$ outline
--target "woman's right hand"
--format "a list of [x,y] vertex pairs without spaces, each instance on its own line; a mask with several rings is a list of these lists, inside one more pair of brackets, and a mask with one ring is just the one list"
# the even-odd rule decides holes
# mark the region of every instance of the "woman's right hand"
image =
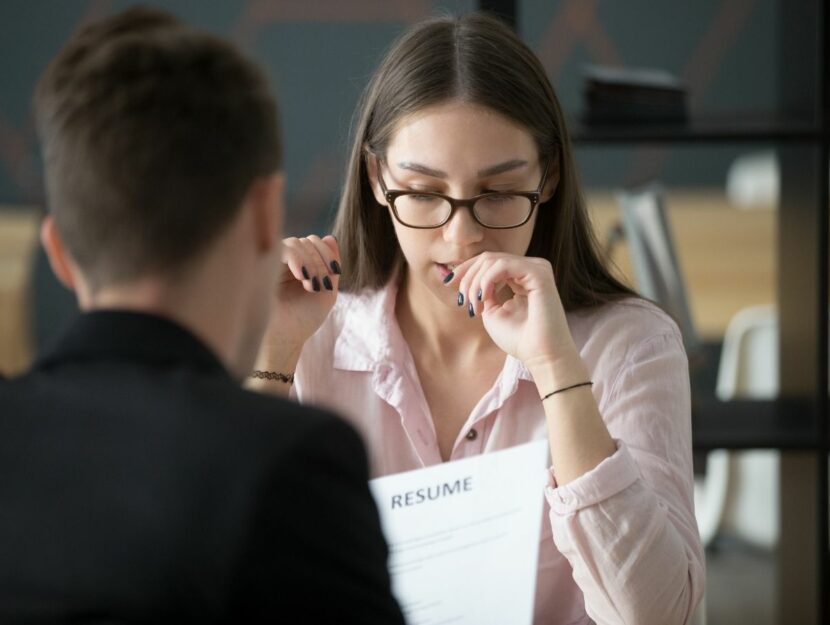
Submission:
[[324,322],[335,303],[339,284],[340,266],[340,255],[336,239],[331,234],[321,238],[315,235],[300,238],[292,237],[283,240],[283,250],[282,254],[283,270],[268,327],[260,353],[258,368],[286,372],[293,371],[304,344]]

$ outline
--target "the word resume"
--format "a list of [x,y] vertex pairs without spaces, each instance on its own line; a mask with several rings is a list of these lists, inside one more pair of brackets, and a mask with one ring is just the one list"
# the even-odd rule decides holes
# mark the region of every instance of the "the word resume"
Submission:
[[384,531],[390,548],[390,570],[395,594],[401,604],[409,625],[467,624],[472,625],[502,624],[529,625],[532,619],[541,520],[548,453],[547,441],[541,440],[507,449],[372,480],[370,486],[378,506]]

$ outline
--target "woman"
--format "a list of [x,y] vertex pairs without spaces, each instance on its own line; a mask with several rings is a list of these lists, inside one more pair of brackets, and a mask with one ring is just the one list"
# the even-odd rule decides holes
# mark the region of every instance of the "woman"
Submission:
[[394,44],[364,94],[334,235],[285,240],[282,302],[262,349],[259,368],[272,372],[262,385],[273,392],[287,392],[296,371],[293,393],[300,401],[326,404],[348,417],[365,436],[376,477],[547,438],[553,460],[540,548],[535,623],[684,623],[689,619],[703,591],[703,556],[693,513],[688,366],[678,329],[666,315],[614,279],[601,262],[586,214],[560,105],[538,59],[509,29],[493,19],[474,14],[457,19],[439,18],[416,25]]

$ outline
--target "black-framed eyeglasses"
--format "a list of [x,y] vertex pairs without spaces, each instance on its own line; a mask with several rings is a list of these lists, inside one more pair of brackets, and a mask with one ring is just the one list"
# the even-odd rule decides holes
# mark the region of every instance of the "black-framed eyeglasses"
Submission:
[[410,228],[427,229],[439,228],[447,223],[459,207],[467,207],[475,221],[481,226],[491,229],[508,229],[520,227],[528,222],[540,200],[547,176],[547,164],[545,164],[541,181],[537,190],[529,192],[488,192],[466,199],[458,199],[439,193],[422,191],[388,190],[381,174],[381,159],[378,159],[378,177],[382,191],[392,210],[393,215],[400,224]]

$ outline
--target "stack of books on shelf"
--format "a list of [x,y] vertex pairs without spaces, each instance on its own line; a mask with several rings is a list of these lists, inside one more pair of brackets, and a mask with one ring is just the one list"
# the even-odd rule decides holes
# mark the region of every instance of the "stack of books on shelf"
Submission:
[[637,68],[619,68],[590,65],[584,69],[584,106],[583,121],[587,124],[612,124],[680,123],[688,120],[686,86],[671,73],[661,70]]

